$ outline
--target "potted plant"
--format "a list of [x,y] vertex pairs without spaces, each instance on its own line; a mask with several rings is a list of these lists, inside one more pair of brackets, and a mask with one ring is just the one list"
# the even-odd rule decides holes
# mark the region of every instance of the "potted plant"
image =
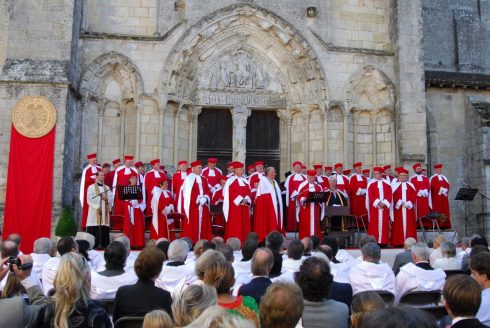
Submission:
[[77,229],[77,224],[73,216],[71,209],[68,207],[64,207],[57,225],[55,229],[55,235],[58,237],[62,238],[68,236],[76,236],[78,228]]

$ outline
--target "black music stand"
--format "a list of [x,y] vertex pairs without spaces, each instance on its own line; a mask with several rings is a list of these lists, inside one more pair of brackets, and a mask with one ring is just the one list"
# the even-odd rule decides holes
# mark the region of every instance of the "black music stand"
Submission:
[[325,192],[309,192],[307,196],[306,201],[308,203],[325,203],[327,200],[327,193]]
[[133,186],[129,185],[125,186],[117,186],[117,188],[118,196],[119,200],[138,200],[143,199],[142,191],[141,186],[137,185]]
[[478,192],[478,189],[474,188],[460,188],[455,198],[455,200],[460,200],[464,201],[465,213],[465,236],[467,236],[468,212],[468,208],[467,203],[469,201],[473,201],[475,196]]

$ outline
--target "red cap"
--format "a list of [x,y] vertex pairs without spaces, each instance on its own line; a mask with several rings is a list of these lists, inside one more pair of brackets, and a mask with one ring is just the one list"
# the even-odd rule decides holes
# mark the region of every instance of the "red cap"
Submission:
[[421,163],[416,163],[412,166],[414,171],[418,168],[422,168],[420,167],[422,166]]
[[191,162],[190,166],[191,164],[191,168],[198,166],[202,166],[202,162],[199,160],[195,160],[197,161]]
[[234,165],[234,163],[235,162],[231,161],[227,163],[227,167],[232,167],[233,169]]
[[256,161],[254,164],[255,167],[260,166],[264,166],[264,162],[262,161]]
[[165,166],[164,165],[160,165],[159,168],[159,169],[163,171],[164,169],[165,171]]
[[382,167],[383,170],[390,169],[391,169],[391,165],[386,165]]
[[160,163],[160,160],[159,159],[155,159],[151,161],[150,164],[152,166],[156,165],[156,164]]
[[247,171],[248,171],[255,168],[254,165],[248,165],[247,167]]
[[116,159],[111,162],[115,165],[120,163],[121,162],[119,158]]
[[93,153],[89,154],[86,156],[88,160],[89,159],[95,159],[96,157],[96,153]]
[[137,177],[139,175],[137,173],[132,170],[130,170],[129,178],[133,177],[133,176]]
[[373,173],[383,173],[384,171],[384,167],[374,167],[373,169]]
[[124,158],[125,161],[132,161],[134,158],[134,156],[129,155],[125,155]]
[[181,160],[178,162],[178,166],[183,165],[187,165],[188,164],[186,160]]
[[399,175],[403,174],[407,175],[409,174],[408,170],[404,169],[406,168],[400,167],[397,172],[398,172]]
[[301,169],[307,169],[307,166],[303,164],[301,165]]
[[207,162],[209,163],[215,164],[219,161],[218,160],[217,158],[208,158],[208,161]]
[[435,164],[434,167],[434,169],[442,169],[443,168],[443,164]]
[[400,170],[404,168],[402,167],[397,167],[393,170],[397,173],[399,173]]
[[362,162],[356,162],[358,163],[354,163],[353,166],[354,168],[359,167],[361,167],[363,165]]
[[343,168],[343,164],[341,163],[337,163],[335,164],[334,165],[334,169],[341,168]]
[[234,169],[240,168],[244,168],[244,163],[238,162],[234,162],[233,165]]
[[370,172],[370,170],[369,169],[365,169],[361,171],[363,172],[361,173],[366,174],[366,173],[369,174]]
[[351,172],[351,170],[349,169],[345,170],[343,172],[344,175],[349,175]]
[[423,172],[427,172],[428,171],[424,168],[423,167],[421,171]]
[[324,167],[325,171],[332,171],[332,166],[326,166]]
[[303,163],[299,161],[295,161],[292,165],[294,167],[298,165],[301,166],[302,164]]
[[315,164],[313,165],[314,169],[321,169],[322,168],[322,164]]
[[139,161],[135,163],[135,167],[137,168],[138,167],[143,166],[143,163],[140,161]]
[[309,176],[314,176],[316,175],[316,171],[314,170],[310,170],[312,169],[306,171],[308,177]]
[[110,164],[108,163],[103,163],[102,168],[106,167],[110,167]]

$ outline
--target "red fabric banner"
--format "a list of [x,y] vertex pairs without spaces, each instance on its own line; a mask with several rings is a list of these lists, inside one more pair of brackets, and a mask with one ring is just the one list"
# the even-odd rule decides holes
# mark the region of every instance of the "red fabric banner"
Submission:
[[21,250],[27,255],[33,251],[33,242],[37,239],[43,237],[51,237],[52,204],[54,159],[55,127],[45,136],[38,138],[29,138],[21,135],[12,124],[11,133],[10,150],[6,191],[5,214],[3,238],[6,239],[10,233],[19,233],[22,239]]

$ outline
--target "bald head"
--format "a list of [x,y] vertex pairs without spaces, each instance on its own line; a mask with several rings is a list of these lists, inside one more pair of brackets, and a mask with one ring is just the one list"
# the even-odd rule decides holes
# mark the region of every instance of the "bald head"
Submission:
[[5,240],[0,244],[1,248],[0,252],[1,258],[14,257],[18,256],[19,252],[18,245],[13,241],[9,240]]
[[7,240],[15,242],[17,245],[18,246],[19,246],[21,242],[21,238],[20,234],[16,233],[13,233],[8,236]]
[[251,269],[253,276],[268,276],[271,270],[274,263],[274,258],[271,250],[267,248],[258,248],[255,252],[252,258]]

